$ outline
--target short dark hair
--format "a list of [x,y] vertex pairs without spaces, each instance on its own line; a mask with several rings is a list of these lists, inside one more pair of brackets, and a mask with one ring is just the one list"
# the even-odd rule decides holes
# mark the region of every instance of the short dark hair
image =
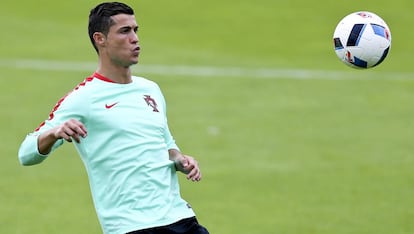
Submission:
[[95,42],[92,35],[96,32],[100,32],[107,36],[110,27],[114,24],[114,22],[111,17],[115,15],[122,14],[134,15],[133,9],[127,5],[123,3],[117,2],[105,2],[98,5],[90,11],[89,18],[88,31],[91,42],[97,52],[98,52]]

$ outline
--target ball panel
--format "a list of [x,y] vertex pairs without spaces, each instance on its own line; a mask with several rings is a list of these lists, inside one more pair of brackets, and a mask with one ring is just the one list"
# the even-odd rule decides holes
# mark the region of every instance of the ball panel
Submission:
[[390,47],[386,48],[388,49],[385,49],[383,54],[376,64],[373,65],[373,67],[378,65],[385,59],[388,54]]
[[335,50],[342,49],[345,47],[343,46],[340,40],[340,38],[336,37],[338,38],[334,38],[334,42]]
[[389,37],[387,32],[384,26],[383,26],[376,24],[371,24],[371,26],[375,34],[383,37],[387,39],[389,38],[387,37]]
[[364,24],[355,24],[352,29],[347,41],[346,46],[357,46],[364,31],[366,25]]
[[354,57],[353,60],[352,64],[353,64],[358,67],[361,68],[367,68],[368,64],[368,62],[361,59],[357,57]]

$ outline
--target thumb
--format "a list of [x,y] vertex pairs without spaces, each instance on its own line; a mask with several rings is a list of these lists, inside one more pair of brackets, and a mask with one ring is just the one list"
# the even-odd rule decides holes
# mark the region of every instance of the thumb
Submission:
[[183,157],[181,160],[181,163],[183,167],[187,167],[189,163],[187,158],[184,156]]

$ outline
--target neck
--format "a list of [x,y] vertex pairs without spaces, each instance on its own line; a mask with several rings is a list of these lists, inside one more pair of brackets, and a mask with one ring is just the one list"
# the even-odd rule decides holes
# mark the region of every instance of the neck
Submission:
[[113,64],[103,64],[101,60],[96,71],[96,72],[112,80],[113,82],[123,84],[131,83],[132,82],[131,75],[131,70],[129,66],[126,67],[122,66],[117,66]]

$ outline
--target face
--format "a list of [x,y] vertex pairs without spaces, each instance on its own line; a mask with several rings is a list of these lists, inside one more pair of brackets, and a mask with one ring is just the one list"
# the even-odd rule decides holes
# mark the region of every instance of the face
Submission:
[[140,51],[139,40],[137,34],[138,26],[135,19],[134,15],[121,14],[112,16],[113,21],[115,22],[110,28],[108,33],[106,37],[102,34],[102,38],[97,40],[97,44],[101,45],[101,49],[99,55],[104,59],[109,59],[112,64],[120,66],[128,67],[134,64],[138,63],[138,59]]

